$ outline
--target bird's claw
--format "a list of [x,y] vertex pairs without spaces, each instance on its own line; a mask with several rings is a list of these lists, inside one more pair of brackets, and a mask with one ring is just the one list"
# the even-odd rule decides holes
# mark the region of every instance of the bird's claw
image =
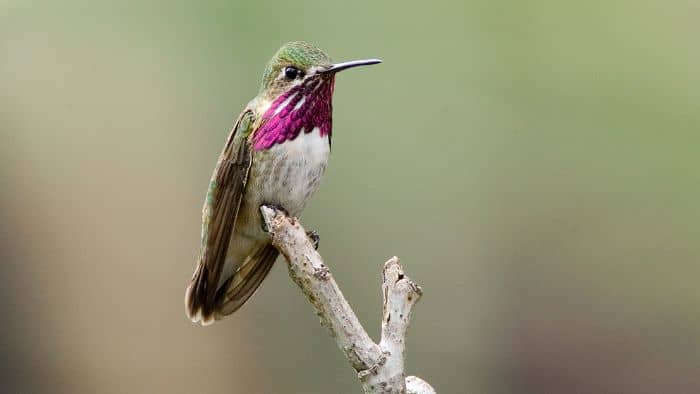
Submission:
[[[311,230],[306,232],[307,236],[316,250],[318,249],[320,242],[320,236],[315,230]],[[263,204],[260,206],[265,206],[283,213],[285,216],[289,217],[288,211],[283,207],[278,205],[272,204]],[[264,218],[261,222],[261,227],[264,232],[269,233],[270,231]]]
[[[287,210],[283,207],[279,205],[273,204],[261,204],[261,207],[264,206],[275,210],[279,212],[282,212],[285,216],[289,217],[289,214]],[[270,230],[267,226],[267,224],[263,217],[261,212],[261,224],[262,230],[265,232],[269,234]]]
[[318,250],[318,248],[320,244],[320,236],[315,230],[311,230],[306,232],[306,233],[312,244],[315,250]]

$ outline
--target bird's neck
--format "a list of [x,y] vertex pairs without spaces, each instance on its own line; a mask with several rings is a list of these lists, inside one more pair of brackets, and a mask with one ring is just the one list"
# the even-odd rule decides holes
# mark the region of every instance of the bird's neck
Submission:
[[330,139],[332,128],[332,98],[334,86],[334,77],[329,78],[321,78],[309,79],[277,97],[264,112],[261,118],[261,123],[253,136],[253,146],[255,150],[266,150],[277,144],[296,139],[302,133],[310,133],[314,128],[318,128],[322,137],[326,136]]

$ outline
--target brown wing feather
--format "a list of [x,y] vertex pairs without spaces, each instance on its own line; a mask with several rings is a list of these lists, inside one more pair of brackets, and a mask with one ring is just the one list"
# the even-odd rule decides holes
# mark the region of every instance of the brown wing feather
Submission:
[[267,244],[258,249],[235,273],[232,277],[227,280],[217,293],[216,301],[217,309],[214,318],[219,319],[236,311],[252,296],[270,271],[278,255],[278,251],[270,244]]
[[211,320],[216,304],[215,300],[219,279],[221,275],[247,180],[252,158],[251,149],[246,137],[252,122],[252,111],[245,111],[239,118],[229,136],[213,174],[203,214],[202,245],[197,268],[186,294],[186,304],[188,317],[194,321],[201,319],[203,323]]

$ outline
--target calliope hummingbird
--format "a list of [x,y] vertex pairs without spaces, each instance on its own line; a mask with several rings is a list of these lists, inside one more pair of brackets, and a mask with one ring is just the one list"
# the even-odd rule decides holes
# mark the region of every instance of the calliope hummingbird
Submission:
[[251,297],[269,272],[278,254],[263,226],[259,206],[264,205],[278,206],[292,216],[299,215],[317,188],[326,167],[331,145],[332,117],[332,99],[336,72],[358,66],[376,64],[381,60],[373,59],[335,63],[321,49],[304,42],[290,42],[281,47],[266,66],[258,95],[251,100],[237,119],[220,155],[209,185],[203,208],[201,246],[195,271],[186,292],[185,301],[187,315],[192,321],[207,325],[236,311]]

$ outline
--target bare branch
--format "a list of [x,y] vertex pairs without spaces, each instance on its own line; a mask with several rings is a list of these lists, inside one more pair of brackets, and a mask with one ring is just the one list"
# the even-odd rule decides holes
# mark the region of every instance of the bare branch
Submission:
[[384,266],[382,287],[384,300],[381,341],[378,345],[374,343],[364,329],[336,283],[330,271],[314,248],[305,231],[296,219],[287,217],[283,212],[267,206],[261,206],[260,210],[272,239],[272,244],[286,257],[290,276],[299,287],[313,307],[323,326],[327,328],[351,365],[357,372],[365,393],[401,393],[428,394],[436,392],[428,383],[414,376],[404,377],[404,362],[405,337],[413,307],[420,298],[422,290],[406,276],[397,257],[392,257]]

